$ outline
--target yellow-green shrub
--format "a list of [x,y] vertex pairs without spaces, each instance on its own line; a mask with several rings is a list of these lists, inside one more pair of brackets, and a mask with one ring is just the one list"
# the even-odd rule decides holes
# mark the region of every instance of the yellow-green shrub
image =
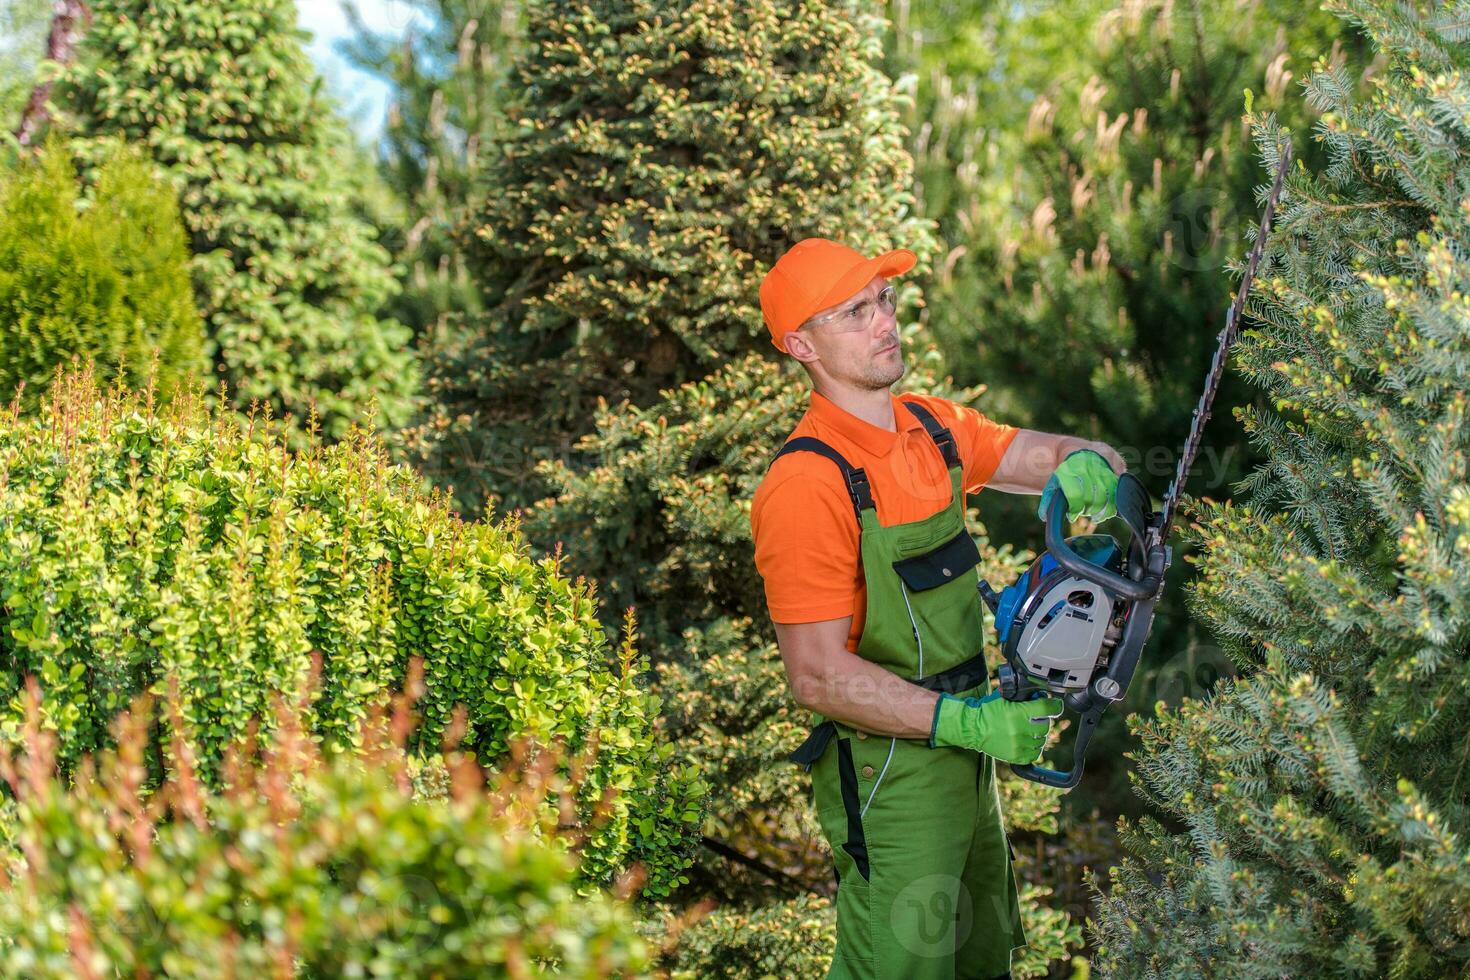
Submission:
[[612,659],[589,586],[562,578],[553,559],[532,560],[515,524],[463,523],[406,468],[390,466],[377,439],[358,429],[334,446],[293,455],[268,419],[246,425],[187,391],[160,409],[144,395],[99,391],[90,373],[65,376],[36,415],[0,411],[0,660],[11,668],[0,675],[0,741],[19,735],[22,677],[34,673],[45,687],[44,722],[57,733],[63,767],[105,742],[110,719],[140,691],[162,692],[167,679],[179,682],[182,714],[196,734],[202,775],[212,781],[226,743],[243,734],[278,692],[294,690],[320,656],[322,681],[308,715],[314,734],[351,741],[370,702],[396,686],[411,654],[425,659],[425,688],[417,747],[437,748],[457,705],[465,706],[463,744],[488,764],[500,761],[513,738],[562,739],[573,755],[598,746],[578,793],[582,818],[599,810],[605,793],[616,797],[582,853],[582,870],[592,881],[605,881],[634,859],[647,865],[649,894],[664,895],[680,879],[700,816],[698,777],[687,767],[672,766],[652,727],[659,703],[633,682],[643,665],[629,639]]
[[25,400],[33,402],[50,382],[55,369],[75,355],[95,359],[100,373],[137,385],[147,378],[156,348],[158,384],[168,388],[197,374],[203,367],[203,325],[194,304],[185,234],[173,188],[152,176],[135,150],[109,142],[94,190],[84,199],[73,164],[64,147],[51,142],[38,159],[23,158],[11,169],[0,169],[0,401],[9,401],[20,384],[26,384]]

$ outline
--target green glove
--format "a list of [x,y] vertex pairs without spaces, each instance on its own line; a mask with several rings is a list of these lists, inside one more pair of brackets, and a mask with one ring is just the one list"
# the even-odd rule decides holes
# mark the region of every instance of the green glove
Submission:
[[1034,762],[1040,757],[1052,718],[1061,713],[1064,704],[1058,699],[1048,698],[1019,702],[1003,700],[998,691],[979,699],[942,694],[936,705],[929,741],[930,747],[953,746],[972,749],[1009,763],[1022,764]]
[[1038,509],[1039,518],[1044,522],[1055,491],[1060,487],[1068,504],[1067,519],[1072,522],[1085,512],[1092,520],[1100,522],[1115,515],[1115,495],[1118,477],[1104,458],[1093,450],[1082,449],[1070,453],[1056,469],[1044,487]]

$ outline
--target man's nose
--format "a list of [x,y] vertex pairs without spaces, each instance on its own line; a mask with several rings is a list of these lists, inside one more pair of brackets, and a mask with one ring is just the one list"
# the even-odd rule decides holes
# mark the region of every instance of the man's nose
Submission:
[[891,333],[896,323],[896,309],[891,313],[884,310],[881,306],[875,302],[870,325],[870,329],[876,339],[882,339]]

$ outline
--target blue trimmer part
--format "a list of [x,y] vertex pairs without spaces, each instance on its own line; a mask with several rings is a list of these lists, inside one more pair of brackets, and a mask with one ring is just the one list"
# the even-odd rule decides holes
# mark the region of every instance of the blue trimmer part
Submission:
[[1002,590],[996,612],[996,622],[998,638],[1003,645],[1008,636],[1017,609],[1035,583],[1059,566],[1051,553],[1043,552],[1041,556],[1013,583]]
[[1015,607],[1025,595],[1025,590],[1019,581],[1007,586],[1001,592],[995,615],[999,640],[1004,645],[1013,621]]
[[1069,542],[1080,557],[1092,564],[1114,571],[1120,570],[1121,566],[1122,551],[1117,541],[1111,535],[1097,534],[1073,537]]

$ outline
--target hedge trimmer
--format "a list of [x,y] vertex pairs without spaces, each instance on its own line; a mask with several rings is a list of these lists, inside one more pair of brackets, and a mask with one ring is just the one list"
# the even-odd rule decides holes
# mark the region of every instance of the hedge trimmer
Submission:
[[1070,790],[1082,779],[1085,751],[1105,710],[1125,696],[1151,628],[1155,609],[1173,553],[1167,542],[1177,504],[1200,447],[1202,437],[1264,246],[1291,157],[1290,144],[1285,145],[1238,291],[1229,309],[1180,459],[1159,511],[1152,511],[1150,497],[1139,479],[1125,472],[1118,481],[1115,503],[1117,515],[1129,532],[1124,543],[1105,533],[1063,537],[1063,521],[1069,507],[1063,492],[1054,493],[1045,521],[1045,550],[1019,579],[997,594],[983,579],[977,587],[994,614],[1004,661],[997,671],[1002,697],[1015,702],[1054,695],[1079,716],[1070,771],[1060,771],[1033,764],[1011,766],[1022,778]]

